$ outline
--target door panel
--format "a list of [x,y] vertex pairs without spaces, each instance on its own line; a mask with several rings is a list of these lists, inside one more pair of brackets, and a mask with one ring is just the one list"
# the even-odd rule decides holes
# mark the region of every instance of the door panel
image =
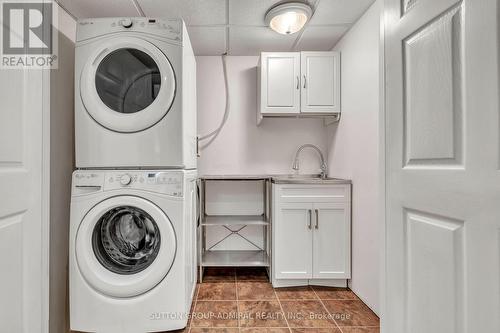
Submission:
[[300,84],[299,80],[300,70],[300,53],[262,53],[261,91],[261,113],[300,113]]
[[462,7],[458,6],[446,12],[411,35],[404,40],[404,94],[405,98],[404,117],[405,123],[404,134],[405,166],[453,165],[458,166],[462,165],[463,137],[463,110],[462,100],[463,80],[462,37],[463,16]]
[[312,204],[308,203],[296,203],[292,204],[286,203],[279,203],[276,207],[276,218],[273,222],[274,244],[274,265],[275,277],[278,279],[308,279],[312,278]]
[[313,256],[313,278],[322,279],[350,279],[350,209],[348,203],[315,203],[313,207],[314,211]]
[[43,70],[0,70],[0,99],[2,103],[0,110],[0,184],[0,252],[3,253],[0,277],[0,331],[5,332],[46,332],[48,328],[48,320],[45,316],[48,305],[48,248],[48,230],[42,209],[42,188],[43,144],[48,145],[43,139],[43,125],[49,112],[43,107],[46,88],[43,84],[44,74]]
[[[406,286],[408,301],[408,327],[411,332],[463,332],[464,288],[464,222],[427,214],[419,211],[406,210],[404,219],[405,237],[405,249],[407,263],[406,272]],[[429,295],[440,295],[430,302]],[[429,317],[429,313],[436,314]]]
[[301,99],[301,112],[306,113],[330,113],[340,111],[340,54],[337,52],[301,52],[301,78],[302,82]]
[[500,295],[500,204],[498,71],[498,3],[494,0],[419,0],[415,1],[385,0],[386,150],[386,201],[385,294],[386,304],[382,331],[390,333],[413,332],[440,333],[499,332]]

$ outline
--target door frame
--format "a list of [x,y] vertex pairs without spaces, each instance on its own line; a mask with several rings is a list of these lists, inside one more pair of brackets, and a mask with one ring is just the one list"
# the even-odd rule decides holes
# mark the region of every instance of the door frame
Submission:
[[42,233],[41,237],[42,249],[42,278],[41,283],[42,319],[42,333],[49,333],[50,301],[50,203],[50,186],[51,182],[50,173],[51,154],[50,147],[50,104],[50,82],[51,76],[50,69],[41,70],[42,82],[42,163],[41,178],[42,178],[41,189],[42,194],[41,209],[42,214],[41,221],[41,227]]
[[386,205],[386,141],[386,119],[385,100],[386,96],[385,81],[385,68],[386,64],[385,59],[385,4],[386,0],[381,0],[381,6],[379,28],[379,136],[379,197],[379,225],[380,229],[379,234],[379,265],[380,269],[379,276],[379,291],[380,309],[379,307],[380,329],[381,333],[385,333],[385,325],[384,318],[386,311],[386,287],[385,283],[386,269]]

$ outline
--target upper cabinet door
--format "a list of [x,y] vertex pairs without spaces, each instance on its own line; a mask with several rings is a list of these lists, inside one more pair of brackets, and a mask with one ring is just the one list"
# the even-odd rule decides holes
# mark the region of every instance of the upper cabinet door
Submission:
[[329,113],[340,112],[340,53],[336,52],[301,52],[301,109],[302,113]]
[[300,113],[300,53],[295,52],[288,52],[284,53],[262,53],[261,60],[261,72],[260,103],[261,113],[265,114]]

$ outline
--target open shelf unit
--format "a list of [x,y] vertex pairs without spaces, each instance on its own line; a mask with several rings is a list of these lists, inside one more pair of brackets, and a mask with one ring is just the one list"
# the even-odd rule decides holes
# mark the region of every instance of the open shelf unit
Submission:
[[[200,201],[200,216],[198,226],[199,280],[202,281],[205,267],[265,267],[270,268],[270,207],[269,203],[270,191],[270,179],[266,176],[206,176],[199,179]],[[240,249],[220,246],[231,237],[235,238],[248,246]],[[207,237],[207,233],[216,228],[223,231],[219,235]],[[248,193],[241,189],[248,185],[257,193]],[[206,188],[226,183],[219,187],[219,193],[215,190],[210,191]],[[252,227],[252,238],[243,233]],[[256,241],[256,230],[261,234]],[[247,200],[249,195],[252,200]]]

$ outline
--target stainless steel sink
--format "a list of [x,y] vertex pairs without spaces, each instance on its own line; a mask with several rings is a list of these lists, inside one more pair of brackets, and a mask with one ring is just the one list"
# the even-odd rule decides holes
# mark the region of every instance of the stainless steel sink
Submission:
[[343,179],[326,177],[328,178],[321,178],[321,176],[317,174],[304,174],[306,175],[300,174],[299,175],[293,174],[286,175],[282,175],[274,176],[272,178],[273,183],[280,184],[348,184],[352,181]]

